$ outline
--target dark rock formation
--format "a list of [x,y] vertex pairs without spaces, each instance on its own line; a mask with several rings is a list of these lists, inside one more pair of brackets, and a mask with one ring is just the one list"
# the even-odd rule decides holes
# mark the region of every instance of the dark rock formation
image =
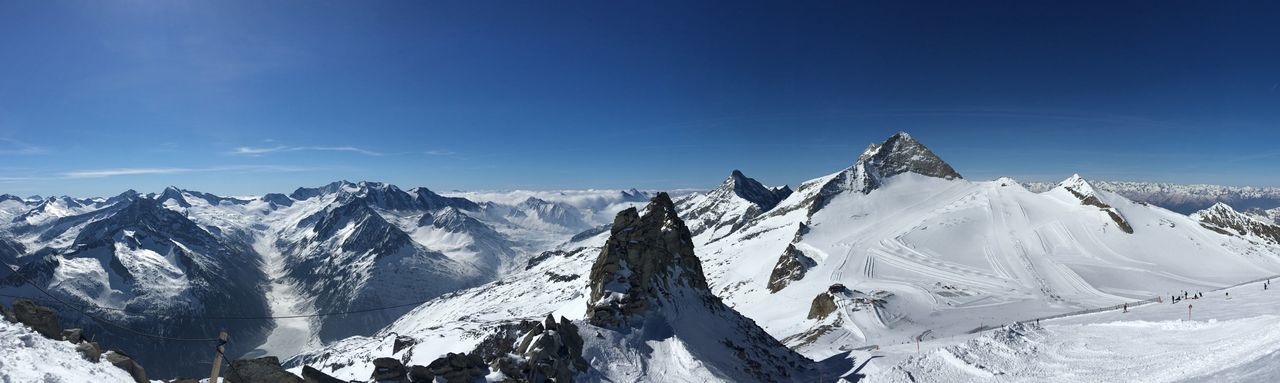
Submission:
[[304,366],[302,370],[302,378],[304,383],[347,383],[347,381],[335,378],[316,369],[310,366]]
[[603,327],[616,327],[632,323],[629,318],[644,315],[652,301],[668,295],[670,290],[677,287],[687,287],[706,292],[707,286],[699,259],[695,256],[689,231],[675,211],[673,202],[666,193],[658,193],[646,208],[643,216],[633,207],[619,213],[611,227],[611,234],[592,268],[589,280],[591,292],[589,299],[587,319],[592,324]]
[[810,310],[807,317],[809,319],[815,319],[819,320],[824,319],[830,314],[835,312],[837,308],[835,301],[835,296],[828,290],[817,295],[812,302]]
[[371,375],[371,379],[378,382],[407,382],[407,370],[403,364],[397,359],[386,357],[381,357],[373,360],[374,369]]
[[770,276],[767,287],[771,293],[776,293],[792,282],[798,281],[804,277],[808,269],[816,265],[815,261],[796,248],[794,244],[790,244],[779,258]]
[[102,358],[105,359],[114,366],[123,370],[129,374],[134,379],[136,383],[147,383],[151,382],[147,378],[145,370],[143,367],[126,354],[113,350],[102,354]]
[[410,383],[430,383],[434,381],[434,375],[428,367],[415,365],[408,368],[408,374]]
[[456,353],[450,353],[433,361],[427,367],[430,373],[435,376],[442,378],[448,383],[470,383],[487,375],[488,369],[483,361],[478,357],[472,355]]
[[58,340],[62,340],[62,330],[56,312],[49,308],[35,304],[34,302],[24,299],[19,299],[13,302],[13,315],[17,322],[24,324],[31,328],[46,338]]
[[505,382],[572,382],[574,376],[587,370],[588,364],[582,356],[584,342],[576,325],[562,316],[558,323],[551,315],[542,322],[527,321],[506,326],[485,340],[471,355],[487,360],[491,368],[498,370],[507,377]]
[[1193,214],[1192,217],[1200,221],[1201,225],[1209,229],[1226,235],[1255,236],[1263,241],[1275,244],[1280,244],[1280,225],[1267,222],[1237,211],[1230,206],[1222,203],[1217,203],[1209,208]]
[[86,360],[95,363],[99,362],[101,355],[101,350],[99,346],[96,342],[86,342],[81,342],[76,346],[75,351],[81,355]]
[[272,356],[259,358],[233,361],[224,375],[224,380],[229,383],[303,383],[302,379],[282,368],[277,357]]
[[83,331],[78,328],[73,328],[71,329],[64,329],[61,336],[63,340],[73,343],[80,343],[83,338]]

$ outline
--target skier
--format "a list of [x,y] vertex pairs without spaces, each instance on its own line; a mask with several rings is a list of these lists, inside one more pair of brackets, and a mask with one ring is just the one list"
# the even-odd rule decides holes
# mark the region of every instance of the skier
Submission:
[[1123,313],[1127,313],[1127,307],[1128,307],[1127,303],[1125,303],[1123,309]]

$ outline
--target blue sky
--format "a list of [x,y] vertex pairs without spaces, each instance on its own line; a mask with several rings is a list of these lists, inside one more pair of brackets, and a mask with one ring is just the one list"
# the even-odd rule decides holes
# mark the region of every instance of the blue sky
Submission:
[[735,167],[768,184],[796,183],[841,169],[853,162],[863,147],[904,129],[923,141],[970,179],[988,179],[1004,175],[1030,180],[1058,180],[1076,172],[1099,179],[1280,186],[1280,6],[1266,2],[1074,2],[645,2],[405,1],[353,2],[248,1],[6,1],[0,9],[0,193],[106,195],[129,189],[157,191],[168,185],[225,194],[258,194],[343,179],[368,179],[436,189],[673,188],[714,186]]

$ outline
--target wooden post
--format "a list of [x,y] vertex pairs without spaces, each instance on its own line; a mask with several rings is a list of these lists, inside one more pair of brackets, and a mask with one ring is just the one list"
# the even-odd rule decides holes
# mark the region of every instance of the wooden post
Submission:
[[221,364],[223,359],[224,345],[228,339],[228,335],[226,331],[221,331],[219,337],[221,343],[217,346],[209,382],[212,383],[218,383]]

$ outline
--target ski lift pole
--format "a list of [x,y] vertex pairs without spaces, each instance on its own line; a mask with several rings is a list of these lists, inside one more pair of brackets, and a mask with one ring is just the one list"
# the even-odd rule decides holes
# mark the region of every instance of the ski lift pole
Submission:
[[209,381],[211,383],[218,383],[220,370],[223,360],[224,347],[228,339],[228,335],[225,330],[220,332],[219,337],[219,343],[216,348],[212,369]]

